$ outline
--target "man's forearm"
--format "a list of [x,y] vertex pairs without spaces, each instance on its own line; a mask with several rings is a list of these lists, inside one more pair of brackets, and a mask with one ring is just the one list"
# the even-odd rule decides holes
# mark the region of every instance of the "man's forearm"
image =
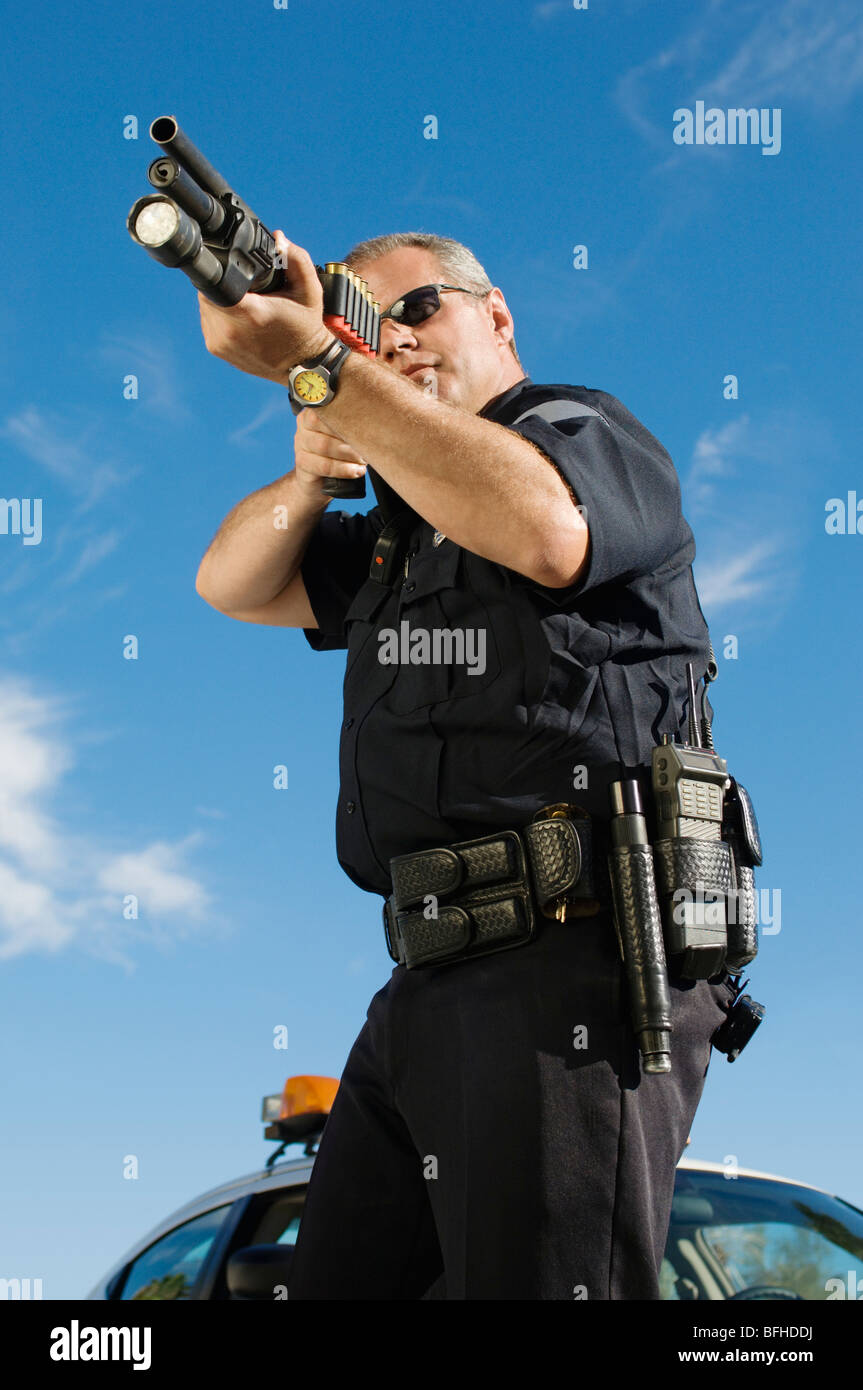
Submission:
[[228,514],[203,557],[196,580],[196,591],[214,607],[227,611],[254,609],[266,604],[284,589],[297,572],[311,536],[330,499],[322,494],[318,496],[300,483],[296,472],[292,471],[246,497]]
[[321,409],[321,420],[348,442],[423,518],[461,546],[491,560],[543,579],[560,572],[562,555],[572,553],[567,546],[566,521],[570,520],[573,531],[585,528],[563,481],[552,465],[533,445],[504,427],[439,400],[391,372],[354,354],[344,363],[335,399]]

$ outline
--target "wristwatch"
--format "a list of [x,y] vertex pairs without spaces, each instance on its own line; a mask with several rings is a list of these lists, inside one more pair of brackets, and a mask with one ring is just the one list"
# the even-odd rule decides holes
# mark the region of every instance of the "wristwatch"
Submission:
[[338,378],[343,363],[353,349],[336,338],[322,354],[307,362],[298,364],[289,372],[288,385],[291,400],[300,407],[321,407],[333,399],[337,388]]

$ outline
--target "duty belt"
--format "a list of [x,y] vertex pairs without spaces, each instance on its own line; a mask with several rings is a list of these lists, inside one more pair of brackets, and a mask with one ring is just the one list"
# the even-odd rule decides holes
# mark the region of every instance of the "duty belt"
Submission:
[[544,918],[591,917],[611,904],[605,856],[599,854],[591,817],[579,807],[562,803],[544,808],[523,831],[505,830],[476,839],[393,857],[390,862],[393,890],[382,908],[388,953],[393,960],[409,969],[479,956],[525,944],[536,936]]

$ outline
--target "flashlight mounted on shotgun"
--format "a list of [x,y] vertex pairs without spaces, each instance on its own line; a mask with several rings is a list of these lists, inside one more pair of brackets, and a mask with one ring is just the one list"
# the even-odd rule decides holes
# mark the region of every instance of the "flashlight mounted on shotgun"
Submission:
[[[173,116],[162,116],[152,122],[149,135],[164,153],[150,164],[147,177],[155,192],[138,199],[127,217],[127,227],[133,239],[163,266],[181,269],[205,297],[223,308],[237,304],[247,292],[266,294],[288,289],[287,278],[276,247],[274,236],[188,138]],[[323,290],[323,321],[332,333],[354,350],[375,358],[380,342],[380,307],[364,280],[344,264],[332,262],[315,268]],[[329,497],[365,497],[365,479],[322,478],[322,489]]]

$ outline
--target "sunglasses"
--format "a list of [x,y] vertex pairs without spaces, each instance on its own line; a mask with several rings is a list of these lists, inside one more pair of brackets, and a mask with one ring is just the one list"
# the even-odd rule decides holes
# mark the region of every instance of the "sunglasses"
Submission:
[[395,302],[388,311],[380,315],[380,322],[387,320],[413,327],[423,322],[437,312],[441,308],[440,293],[445,292],[461,292],[480,298],[486,297],[474,291],[443,284],[431,284],[414,289]]

